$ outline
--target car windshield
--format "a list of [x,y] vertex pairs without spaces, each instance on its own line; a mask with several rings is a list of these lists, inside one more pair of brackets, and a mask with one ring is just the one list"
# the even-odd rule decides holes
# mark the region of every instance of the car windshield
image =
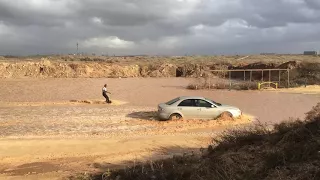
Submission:
[[217,105],[218,106],[222,106],[222,104],[209,99],[205,99],[208,101],[212,103]]
[[178,101],[180,98],[177,98],[173,99],[165,103],[165,104],[170,105],[171,105]]

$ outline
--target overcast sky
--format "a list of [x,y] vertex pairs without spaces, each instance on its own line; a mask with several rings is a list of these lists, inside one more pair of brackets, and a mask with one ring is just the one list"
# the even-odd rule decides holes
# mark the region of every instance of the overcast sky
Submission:
[[320,50],[320,0],[0,0],[0,54],[25,55],[30,54],[65,53],[76,53],[76,45],[79,41],[79,52],[115,55],[146,54],[150,55],[233,54],[248,54],[265,52],[288,53],[300,53],[305,50]]

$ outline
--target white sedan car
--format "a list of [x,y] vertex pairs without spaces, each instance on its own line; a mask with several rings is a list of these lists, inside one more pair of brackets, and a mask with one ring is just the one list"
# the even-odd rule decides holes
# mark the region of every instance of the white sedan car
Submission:
[[226,115],[233,118],[237,118],[241,116],[243,112],[239,108],[218,103],[211,100],[203,97],[199,97],[183,96],[184,97],[179,97],[158,105],[158,115],[161,120],[186,119],[215,119],[222,115]]

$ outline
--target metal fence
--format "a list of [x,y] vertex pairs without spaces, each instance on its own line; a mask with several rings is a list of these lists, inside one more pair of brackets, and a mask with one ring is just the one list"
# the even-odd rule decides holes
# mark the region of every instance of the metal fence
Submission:
[[234,69],[232,70],[210,70],[211,73],[226,80],[228,79],[231,89],[232,83],[233,82],[237,82],[241,81],[248,82],[256,82],[258,88],[258,84],[268,84],[270,88],[271,83],[272,84],[276,84],[276,87],[280,87],[289,88],[290,86],[290,70],[288,69]]

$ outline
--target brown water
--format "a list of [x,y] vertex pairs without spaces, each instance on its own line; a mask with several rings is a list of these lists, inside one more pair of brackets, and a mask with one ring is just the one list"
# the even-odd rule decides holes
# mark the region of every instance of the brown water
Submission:
[[320,102],[320,95],[315,95],[293,94],[276,92],[242,91],[214,90],[199,90],[197,91],[184,89],[193,79],[177,78],[139,78],[117,79],[82,79],[79,78],[75,79],[5,79],[0,81],[0,101],[5,102],[44,102],[78,100],[97,99],[103,100],[101,93],[102,84],[108,83],[108,88],[112,93],[110,98],[128,102],[127,106],[139,106],[155,108],[157,104],[174,98],[178,96],[188,95],[199,96],[204,96],[221,103],[237,106],[247,113],[257,116],[261,122],[273,123],[288,119],[289,117],[300,118],[304,118],[304,113],[310,110],[316,103]]

